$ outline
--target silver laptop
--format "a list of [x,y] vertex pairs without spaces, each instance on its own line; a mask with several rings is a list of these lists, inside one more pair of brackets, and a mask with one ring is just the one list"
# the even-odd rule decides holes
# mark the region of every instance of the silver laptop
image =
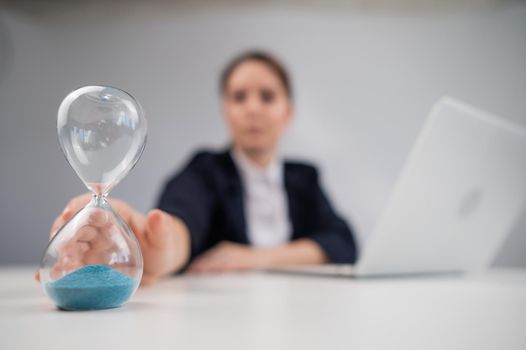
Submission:
[[412,150],[389,199],[355,266],[337,265],[308,266],[279,268],[272,271],[331,275],[360,276],[377,276],[470,271],[486,267],[492,260],[523,210],[526,203],[526,129],[449,97],[444,97],[435,104]]

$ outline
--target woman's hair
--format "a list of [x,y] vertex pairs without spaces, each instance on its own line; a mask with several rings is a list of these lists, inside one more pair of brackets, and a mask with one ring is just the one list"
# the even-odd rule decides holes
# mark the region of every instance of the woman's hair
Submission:
[[249,61],[257,61],[264,64],[274,72],[282,84],[289,99],[292,99],[292,89],[288,73],[284,65],[280,61],[270,54],[263,51],[258,51],[254,50],[245,52],[237,56],[230,61],[223,70],[220,77],[220,93],[224,96],[228,82],[228,80],[236,68],[243,63]]

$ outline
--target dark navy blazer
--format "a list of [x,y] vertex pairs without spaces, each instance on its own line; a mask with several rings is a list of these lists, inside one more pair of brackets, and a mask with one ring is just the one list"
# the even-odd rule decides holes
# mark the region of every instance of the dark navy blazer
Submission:
[[[241,178],[228,150],[219,153],[204,151],[198,152],[184,168],[167,182],[158,202],[158,208],[180,218],[188,226],[191,236],[191,260],[221,241],[230,241],[245,244],[249,244],[243,199],[243,188]],[[320,186],[317,169],[308,164],[284,161],[284,183],[287,195],[289,213],[292,229],[291,239],[309,238],[319,244],[332,263],[354,263],[357,258],[357,247],[349,226],[334,210]]]

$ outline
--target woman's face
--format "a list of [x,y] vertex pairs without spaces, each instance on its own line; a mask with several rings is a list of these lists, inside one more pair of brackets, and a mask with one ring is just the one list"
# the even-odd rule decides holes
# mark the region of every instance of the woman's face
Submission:
[[249,60],[238,65],[231,74],[227,81],[223,100],[225,116],[229,126],[234,145],[249,153],[255,153],[271,151],[276,147],[282,134],[289,123],[292,116],[292,107],[283,84],[274,71],[264,63],[254,60]]

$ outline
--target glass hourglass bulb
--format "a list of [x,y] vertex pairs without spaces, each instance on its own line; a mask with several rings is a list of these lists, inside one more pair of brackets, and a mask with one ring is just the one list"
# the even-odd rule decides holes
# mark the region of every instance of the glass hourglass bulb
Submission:
[[147,123],[140,105],[130,94],[116,88],[103,86],[86,86],[71,92],[63,101],[59,107],[57,125],[59,143],[69,163],[93,195],[91,201],[68,221],[49,242],[40,265],[40,278],[46,293],[59,308],[73,310],[102,309],[120,306],[130,298],[137,288],[142,277],[143,260],[138,242],[129,227],[111,207],[107,200],[110,190],[122,180],[138,161],[145,147],[147,130]]

